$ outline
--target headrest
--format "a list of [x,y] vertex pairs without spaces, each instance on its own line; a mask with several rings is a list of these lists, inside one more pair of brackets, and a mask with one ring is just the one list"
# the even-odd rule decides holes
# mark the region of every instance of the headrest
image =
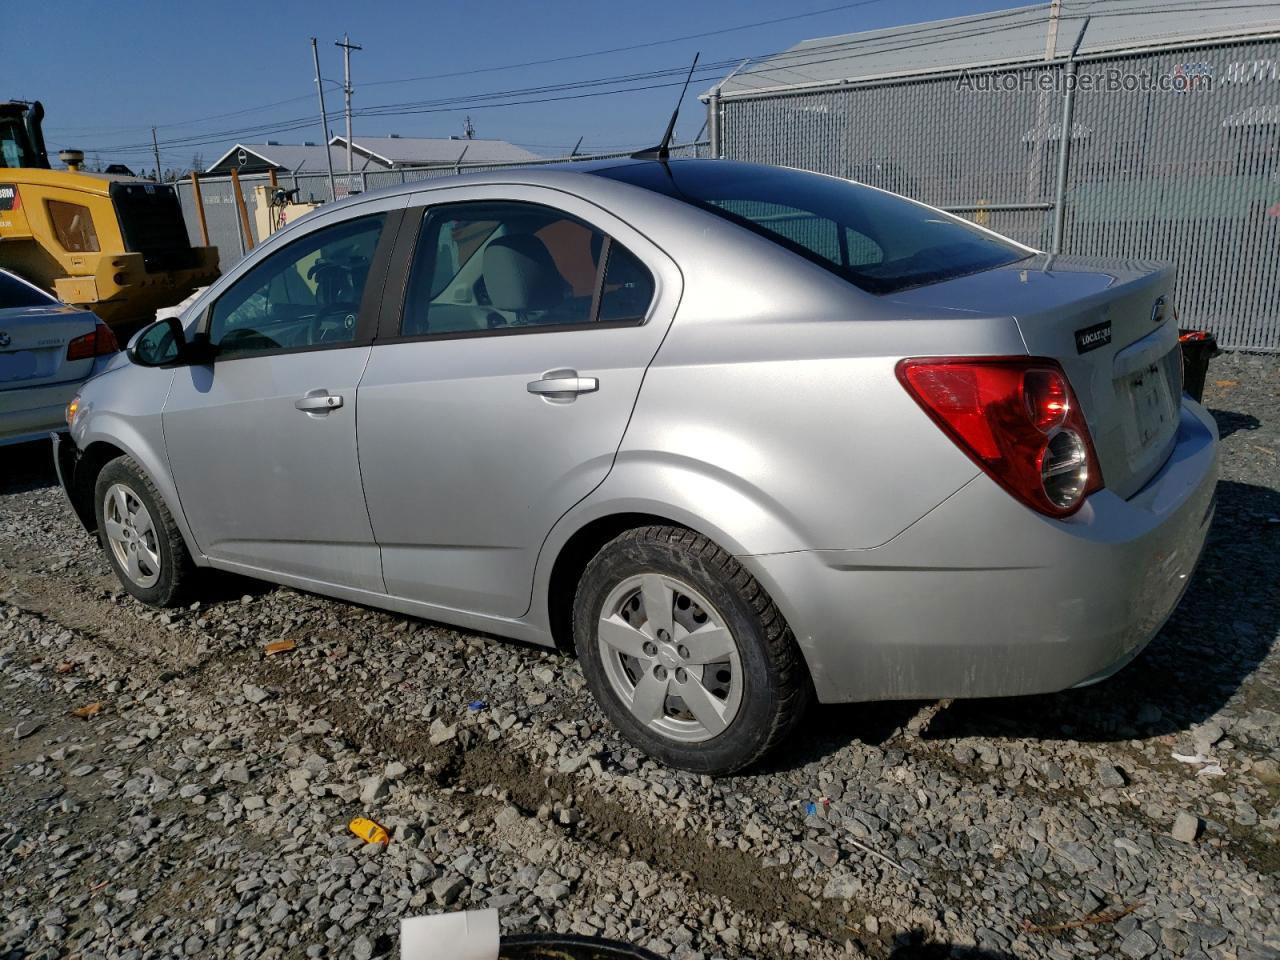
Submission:
[[500,310],[523,311],[549,309],[559,304],[564,298],[564,282],[545,244],[531,233],[497,238],[486,247],[483,260],[485,286],[493,306]]

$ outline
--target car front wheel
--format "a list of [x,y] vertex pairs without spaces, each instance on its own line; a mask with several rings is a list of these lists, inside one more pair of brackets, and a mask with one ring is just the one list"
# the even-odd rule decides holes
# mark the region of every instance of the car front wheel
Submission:
[[678,768],[714,775],[732,773],[755,762],[785,738],[800,719],[811,698],[811,684],[802,658],[785,620],[757,581],[731,556],[704,537],[680,527],[654,526],[630,530],[604,546],[584,570],[574,604],[575,643],[586,678],[599,703],[626,738],[655,758]]
[[98,475],[95,485],[95,511],[100,541],[117,577],[128,592],[143,602],[157,606],[181,605],[188,592],[195,570],[181,535],[165,503],[148,477],[131,457],[123,456],[108,462]]

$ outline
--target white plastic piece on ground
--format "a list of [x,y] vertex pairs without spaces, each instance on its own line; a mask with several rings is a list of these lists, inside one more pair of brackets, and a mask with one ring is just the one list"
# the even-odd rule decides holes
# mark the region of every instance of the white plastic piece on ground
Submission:
[[496,908],[407,918],[402,919],[400,928],[401,960],[497,960],[499,949],[499,931],[498,914]]
[[155,318],[157,321],[170,317],[176,317],[181,315],[189,305],[207,289],[207,286],[197,288],[190,296],[178,304],[168,307],[161,308],[156,311]]

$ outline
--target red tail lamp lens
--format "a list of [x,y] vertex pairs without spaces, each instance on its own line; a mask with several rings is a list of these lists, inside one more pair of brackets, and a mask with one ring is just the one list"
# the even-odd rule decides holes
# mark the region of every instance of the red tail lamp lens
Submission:
[[1028,412],[1033,422],[1040,431],[1047,434],[1062,426],[1070,410],[1069,389],[1064,376],[1059,372],[1043,369],[1033,369],[1024,374],[1024,395],[1026,399]]
[[118,343],[112,331],[104,324],[98,323],[93,332],[75,338],[68,342],[66,360],[73,361],[87,359],[97,356],[113,354],[119,350]]
[[898,379],[929,416],[983,470],[1023,503],[1048,516],[1063,517],[1076,511],[1088,495],[1103,487],[1101,473],[1086,424],[1064,373],[1055,360],[1037,358],[922,358],[902,360],[897,367]]

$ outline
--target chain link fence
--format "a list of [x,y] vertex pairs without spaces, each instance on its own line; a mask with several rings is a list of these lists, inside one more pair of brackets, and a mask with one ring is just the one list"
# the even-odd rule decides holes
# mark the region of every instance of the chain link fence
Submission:
[[[428,166],[334,174],[333,191],[327,173],[277,174],[278,185],[287,190],[298,189],[297,203],[323,203],[331,201],[335,191],[339,199],[381,188],[464,173],[627,157],[626,152],[557,157],[519,163],[481,163]],[[242,258],[250,247],[237,209],[234,185],[230,177],[211,177],[199,179],[199,187],[210,243],[218,248],[221,268],[224,272]],[[259,186],[270,183],[269,173],[239,177],[254,244],[265,238],[258,235]],[[201,243],[194,188],[189,179],[175,183],[192,244]],[[706,141],[671,146],[672,157],[696,157],[709,155]]]
[[785,91],[724,95],[711,129],[718,131],[720,156],[793,166],[866,182],[955,212],[1039,249],[1052,250],[1054,213],[1060,203],[1063,217],[1062,253],[1170,261],[1179,267],[1176,296],[1181,325],[1211,329],[1224,347],[1280,352],[1280,38],[1257,39],[1079,58],[1064,191],[1057,190],[1068,68],[1064,61]]

